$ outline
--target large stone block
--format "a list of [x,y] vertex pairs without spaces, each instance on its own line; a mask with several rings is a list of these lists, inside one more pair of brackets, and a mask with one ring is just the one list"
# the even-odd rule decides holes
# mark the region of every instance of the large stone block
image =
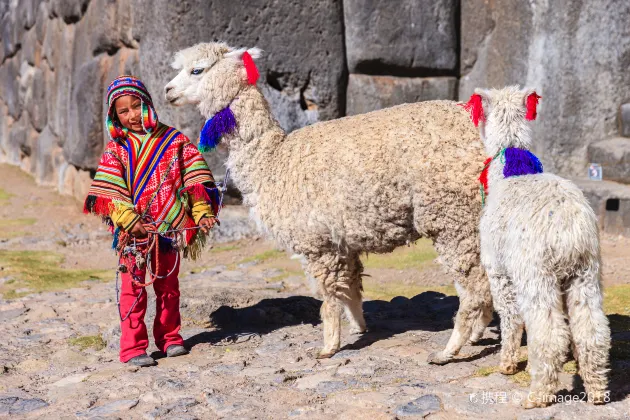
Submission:
[[55,135],[57,135],[61,142],[65,142],[69,134],[69,123],[68,118],[71,99],[71,92],[73,87],[72,78],[77,69],[73,67],[73,46],[75,38],[76,25],[64,25],[62,34],[59,40],[60,50],[56,52],[55,64],[51,89],[47,89],[47,105],[48,121]]
[[87,30],[86,36],[75,44],[76,49],[82,42],[89,43],[90,55],[97,55],[103,52],[113,54],[122,46],[119,35],[119,22],[124,21],[129,21],[130,16],[118,16],[117,12],[118,8],[117,3],[128,3],[128,1],[118,2],[115,0],[91,0],[90,6],[84,18],[79,22],[78,26],[84,26]]
[[50,0],[51,10],[52,14],[61,18],[67,23],[75,23],[80,20],[88,8],[90,0]]
[[18,16],[23,28],[28,29],[32,28],[36,22],[37,13],[40,3],[45,0],[19,0],[17,10]]
[[27,118],[24,117],[17,121],[11,126],[6,151],[9,163],[19,165],[23,155],[30,155],[30,150],[28,146],[28,125]]
[[20,36],[21,34],[19,26],[16,16],[16,10],[13,8],[8,8],[5,12],[4,16],[0,19],[0,39],[3,45],[3,58],[13,56],[17,51],[20,45]]
[[422,71],[433,76],[436,70],[454,71],[457,64],[457,15],[458,1],[454,0],[343,0],[345,23],[346,46],[348,65],[351,73],[383,73],[394,70],[400,72],[416,71],[417,76]]
[[36,33],[34,29],[25,32],[22,36],[22,58],[30,65],[34,66],[39,64],[39,59],[41,56],[41,48],[38,43],[36,37]]
[[46,100],[45,96],[46,92],[44,74],[42,69],[30,66],[24,60],[20,69],[19,90],[19,98],[25,109],[28,113],[29,119],[33,127],[38,132],[42,131],[46,124],[47,118]]
[[3,162],[7,160],[8,147],[9,143],[10,121],[8,121],[12,118],[8,115],[8,110],[5,104],[0,100],[0,153],[1,161]]
[[374,76],[351,74],[349,80],[347,98],[347,115],[353,115],[360,114],[405,103],[410,103],[429,100],[446,99],[456,100],[457,90],[457,77],[406,78],[386,76]]
[[118,36],[123,45],[130,48],[139,49],[139,42],[134,38],[133,27],[133,17],[135,14],[135,10],[133,7],[133,0],[117,1],[117,12]]
[[[133,10],[144,10],[141,16],[134,16],[134,38],[140,39],[140,75],[146,82],[151,90],[162,119],[183,129],[186,134],[195,139],[204,121],[192,107],[176,109],[167,105],[163,97],[163,87],[176,74],[169,66],[175,51],[202,42],[222,40],[236,47],[247,46],[258,46],[264,50],[264,55],[258,62],[261,75],[260,83],[270,82],[283,96],[278,98],[285,109],[287,99],[299,105],[302,111],[316,111],[319,119],[329,119],[341,116],[344,110],[344,52],[342,6],[339,0],[325,0],[314,2],[287,2],[279,0],[256,0],[245,2],[214,2],[210,8],[205,1],[199,0],[176,4],[167,0],[133,0]],[[272,111],[277,106],[272,102]]]
[[16,58],[14,58],[5,62],[0,68],[0,96],[7,106],[9,114],[15,119],[19,119],[22,111],[22,104],[20,100],[19,89],[19,79],[18,81],[19,71]]
[[619,129],[620,135],[626,137],[630,137],[630,102],[625,104],[621,105],[619,113],[619,122],[620,126]]
[[[49,19],[45,29],[45,33],[42,45],[42,58],[46,59],[51,69],[55,70],[55,65],[63,54],[64,56],[69,46],[64,46],[64,27],[66,26],[61,19]],[[74,26],[70,27],[74,30]]]
[[43,130],[47,123],[46,88],[46,83],[44,73],[41,68],[34,68],[31,82],[30,93],[26,102],[25,100],[25,106],[28,112],[33,127],[39,132]]
[[278,121],[283,129],[288,132],[314,123],[318,121],[318,114],[317,110],[303,109],[300,98],[300,92],[296,92],[292,93],[274,88],[267,84],[262,84],[261,88],[266,99],[272,106],[272,111],[274,116]]
[[38,136],[35,146],[35,158],[34,160],[36,164],[35,173],[35,177],[38,184],[54,185],[56,181],[53,158],[54,151],[57,146],[57,140],[50,128],[46,127]]
[[44,2],[41,2],[38,7],[36,18],[36,22],[35,28],[37,39],[40,44],[43,44],[44,39],[46,31],[48,20],[49,22],[49,10],[48,3]]
[[605,140],[589,145],[588,150],[589,162],[601,164],[602,168],[602,174],[604,179],[623,183],[630,184],[630,139],[618,137]]
[[581,179],[573,180],[582,190],[585,196],[593,208],[598,218],[600,231],[612,234],[630,236],[630,186],[609,181],[593,181]]
[[592,142],[618,135],[617,118],[618,107],[630,98],[630,24],[630,3],[613,0],[585,0],[578,3],[568,0],[550,2],[539,0],[528,2],[513,0],[490,2],[483,0],[462,1],[462,74],[459,91],[460,99],[467,100],[475,87],[499,87],[513,83],[535,88],[542,95],[538,121],[532,123],[535,150],[548,165],[546,169],[566,175],[584,174],[588,163],[587,146]]
[[83,169],[96,169],[103,149],[103,119],[102,109],[104,80],[111,57],[105,56],[96,57],[76,70],[72,82],[72,86],[68,111],[68,134],[63,146],[65,160],[71,164]]

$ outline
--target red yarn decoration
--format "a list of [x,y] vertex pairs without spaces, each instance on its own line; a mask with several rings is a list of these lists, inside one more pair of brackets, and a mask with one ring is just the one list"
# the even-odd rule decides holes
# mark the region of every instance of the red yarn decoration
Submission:
[[483,186],[484,194],[487,195],[488,193],[488,173],[490,165],[490,163],[493,159],[491,156],[484,161],[484,168],[481,173],[479,177],[479,181],[482,185]]
[[483,111],[482,99],[481,95],[477,94],[473,94],[467,103],[463,105],[464,109],[468,111],[471,115],[471,118],[476,128],[478,125],[479,121],[485,121],[484,110]]
[[247,51],[243,53],[243,61],[247,74],[248,82],[253,85],[256,84],[259,77],[259,73],[253,59]]
[[526,102],[526,120],[535,120],[537,116],[537,106],[538,102],[541,97],[535,92],[531,93],[533,94],[528,95]]

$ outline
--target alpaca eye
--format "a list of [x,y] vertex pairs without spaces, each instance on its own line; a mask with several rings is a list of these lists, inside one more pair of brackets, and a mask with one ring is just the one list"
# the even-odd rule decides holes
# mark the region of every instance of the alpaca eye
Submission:
[[203,68],[196,68],[192,70],[190,74],[193,75],[197,75],[201,74],[204,70]]

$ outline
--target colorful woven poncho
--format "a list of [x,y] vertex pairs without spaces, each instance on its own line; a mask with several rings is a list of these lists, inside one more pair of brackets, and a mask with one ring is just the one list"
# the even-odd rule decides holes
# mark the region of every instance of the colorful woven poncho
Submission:
[[[100,215],[108,219],[114,210],[120,211],[129,208],[140,215],[148,215],[152,221],[163,221],[157,228],[162,232],[172,229],[193,228],[196,224],[189,214],[189,199],[198,200],[202,199],[209,204],[214,215],[218,214],[218,192],[211,172],[196,146],[184,135],[174,128],[159,123],[148,93],[138,79],[126,77],[115,79],[109,87],[108,104],[111,109],[116,98],[123,95],[133,95],[139,97],[150,111],[150,128],[145,126],[145,130],[151,135],[143,140],[143,135],[120,129],[112,111],[108,112],[108,125],[113,138],[106,147],[84,205],[84,212]],[[198,235],[196,230],[185,230],[184,256],[196,257],[203,245],[204,235]],[[134,94],[134,89],[139,89],[143,95]],[[123,83],[113,84],[122,78]]]

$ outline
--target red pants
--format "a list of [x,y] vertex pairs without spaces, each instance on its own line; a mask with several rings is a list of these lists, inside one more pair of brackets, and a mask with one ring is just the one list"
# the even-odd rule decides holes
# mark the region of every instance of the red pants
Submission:
[[[179,333],[181,322],[179,307],[179,299],[180,295],[178,282],[179,262],[178,254],[174,252],[161,252],[159,258],[159,270],[158,275],[163,276],[174,270],[168,277],[158,279],[152,284],[156,295],[156,313],[153,330],[154,339],[158,349],[164,352],[170,345],[183,345],[183,340]],[[123,318],[128,314],[138,295],[142,294],[126,320],[121,322],[120,361],[125,362],[136,356],[145,354],[148,347],[148,336],[144,318],[147,307],[147,292],[144,288],[133,285],[130,273],[122,273],[121,280],[120,312]],[[135,271],[136,278],[144,282],[146,269]],[[152,267],[155,273],[154,261]]]

